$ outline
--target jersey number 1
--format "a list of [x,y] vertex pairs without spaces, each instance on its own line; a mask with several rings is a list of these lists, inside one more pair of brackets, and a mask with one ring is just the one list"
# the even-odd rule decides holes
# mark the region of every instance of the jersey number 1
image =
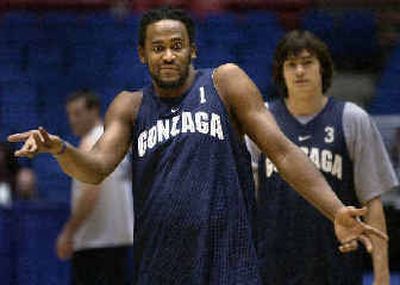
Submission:
[[206,102],[206,99],[204,86],[201,86],[199,90],[200,92],[200,103],[202,104]]

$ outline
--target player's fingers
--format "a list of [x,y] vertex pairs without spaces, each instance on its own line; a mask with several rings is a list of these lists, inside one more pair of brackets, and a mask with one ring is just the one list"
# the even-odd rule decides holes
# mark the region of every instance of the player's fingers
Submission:
[[347,207],[348,211],[348,213],[352,216],[356,216],[358,217],[366,215],[368,210],[367,209],[366,207],[361,208],[357,208],[351,206]]
[[365,235],[360,235],[358,239],[360,240],[365,247],[368,253],[371,253],[373,249],[373,245],[370,239]]
[[31,147],[29,148],[23,148],[19,150],[15,151],[14,155],[17,157],[27,157],[32,158],[36,153],[37,152],[30,150],[33,148]]
[[17,150],[14,154],[18,157],[27,157],[31,158],[37,153],[38,149],[37,145],[33,137],[31,137],[25,142],[21,149]]
[[27,140],[30,136],[32,132],[31,131],[27,131],[27,132],[13,134],[8,136],[7,139],[10,142],[21,142]]
[[36,150],[39,150],[40,146],[44,145],[45,142],[43,137],[41,133],[38,131],[34,131],[32,134],[32,138],[34,142],[33,144],[37,146],[38,149]]
[[372,234],[386,241],[388,241],[388,236],[383,232],[377,229],[376,228],[369,225],[360,221],[359,223],[363,226],[364,230],[364,233],[371,234]]
[[39,131],[43,138],[45,142],[46,142],[50,141],[50,137],[48,132],[42,127],[40,125],[39,130]]
[[339,246],[339,250],[343,253],[345,253],[349,252],[354,251],[358,248],[358,244],[356,240],[352,240],[352,241],[345,243]]
[[44,142],[44,138],[40,131],[34,131],[32,134],[33,137],[36,143],[41,144],[45,143]]
[[36,143],[33,143],[29,144],[27,150],[32,154],[34,154],[38,151],[38,147]]

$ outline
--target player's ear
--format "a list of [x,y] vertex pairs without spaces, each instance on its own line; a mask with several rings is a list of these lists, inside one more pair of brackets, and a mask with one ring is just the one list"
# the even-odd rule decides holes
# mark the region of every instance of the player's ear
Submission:
[[193,42],[191,45],[191,59],[196,59],[197,57],[197,48],[195,44]]
[[147,59],[146,59],[144,47],[143,47],[139,45],[137,50],[138,52],[139,58],[141,62],[141,63],[146,64],[147,64]]

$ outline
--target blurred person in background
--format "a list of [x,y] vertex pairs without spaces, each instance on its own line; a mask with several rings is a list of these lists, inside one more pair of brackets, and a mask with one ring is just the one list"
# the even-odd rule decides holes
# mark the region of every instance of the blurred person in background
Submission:
[[[72,284],[111,284],[115,285],[126,284],[129,273],[128,263],[129,251],[133,244],[133,210],[131,176],[131,169],[129,160],[126,156],[112,174],[99,185],[92,185],[81,183],[74,179],[72,185],[71,215],[59,236],[56,244],[58,257],[63,260],[72,258]],[[97,96],[89,91],[83,90],[72,94],[67,101],[66,108],[70,125],[74,134],[80,138],[79,150],[89,151],[96,142],[103,132],[103,125],[100,116],[100,102]]]
[[18,165],[16,159],[13,155],[13,151],[8,143],[0,143],[0,205],[6,206],[10,206],[12,202],[13,196],[15,196],[15,189],[16,177],[18,170]]
[[36,176],[33,170],[28,167],[20,165],[14,156],[12,147],[7,143],[0,142],[0,204],[4,206],[11,206],[12,201],[33,200],[37,198],[36,183]]
[[[281,89],[281,98],[268,103],[268,107],[280,127],[290,140],[301,148],[321,172],[340,199],[347,205],[366,206],[367,211],[364,221],[386,233],[385,217],[380,196],[395,187],[398,183],[381,137],[374,123],[366,112],[355,104],[348,102],[341,102],[324,95],[330,86],[333,72],[333,65],[327,46],[319,39],[308,31],[292,31],[284,36],[277,46],[273,61],[273,77],[275,84]],[[337,243],[330,223],[293,190],[292,186],[286,182],[268,156],[262,155],[254,145],[249,143],[258,176],[257,207],[257,245],[264,284],[279,285],[318,285],[322,284],[353,285],[362,284],[363,252],[359,250],[344,255],[337,251]],[[371,236],[372,252],[369,243],[364,243],[371,255],[374,272],[374,285],[389,285],[388,248],[387,241]],[[348,248],[340,248],[343,253],[358,248],[355,240]]]
[[16,176],[16,180],[15,191],[17,199],[26,201],[33,200],[37,199],[37,191],[36,176],[34,172],[31,168],[25,167],[19,169]]

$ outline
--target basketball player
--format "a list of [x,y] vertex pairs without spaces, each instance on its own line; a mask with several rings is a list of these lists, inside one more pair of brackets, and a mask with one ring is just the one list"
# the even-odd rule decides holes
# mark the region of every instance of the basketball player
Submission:
[[[312,34],[306,31],[293,31],[284,36],[277,47],[273,61],[273,79],[282,91],[282,97],[270,103],[269,107],[283,133],[294,143],[298,145],[314,163],[321,172],[341,200],[346,204],[366,206],[367,210],[365,222],[386,233],[385,219],[380,196],[398,183],[380,135],[375,125],[364,110],[352,103],[337,101],[324,95],[331,83],[333,67],[329,52],[325,44]],[[257,207],[258,243],[262,275],[264,284],[283,285],[316,285],[324,284],[351,285],[362,284],[362,252],[358,251],[343,255],[336,250],[336,242],[331,224],[294,191],[292,186],[284,180],[285,174],[278,170],[272,156],[267,153],[258,159],[259,167],[259,188],[257,192]],[[374,285],[389,285],[389,274],[387,250],[387,241],[371,236],[372,248],[371,254],[374,271]],[[358,245],[353,243],[354,248]]]
[[[113,172],[99,185],[89,185],[73,180],[72,189],[71,214],[58,238],[56,246],[58,257],[63,260],[71,258],[72,269],[71,284],[109,284],[122,285],[126,284],[128,275],[128,255],[133,243],[133,205],[131,191],[132,187],[130,162],[126,156]],[[79,149],[83,151],[89,151],[103,132],[103,125],[100,116],[100,102],[97,96],[89,91],[82,90],[74,93],[68,98],[66,106],[69,122],[74,134],[81,138]]]
[[254,196],[250,157],[245,147],[243,135],[247,133],[263,151],[267,153],[285,176],[296,189],[335,223],[337,236],[345,248],[350,247],[353,240],[362,239],[368,242],[371,234],[386,238],[383,233],[355,219],[365,214],[365,210],[344,206],[306,156],[282,134],[264,105],[258,89],[240,68],[232,64],[226,64],[213,69],[196,70],[191,63],[196,56],[194,23],[184,11],[168,8],[160,8],[147,12],[141,19],[139,33],[139,59],[147,65],[153,84],[135,92],[123,92],[116,97],[109,108],[106,116],[104,133],[90,152],[85,153],[71,146],[59,137],[48,133],[43,128],[9,136],[10,141],[26,141],[21,149],[15,152],[17,156],[33,156],[40,152],[48,152],[54,155],[65,172],[79,180],[89,183],[99,183],[113,170],[133,142],[133,189],[135,205],[135,246],[136,284],[261,284],[251,224]]

